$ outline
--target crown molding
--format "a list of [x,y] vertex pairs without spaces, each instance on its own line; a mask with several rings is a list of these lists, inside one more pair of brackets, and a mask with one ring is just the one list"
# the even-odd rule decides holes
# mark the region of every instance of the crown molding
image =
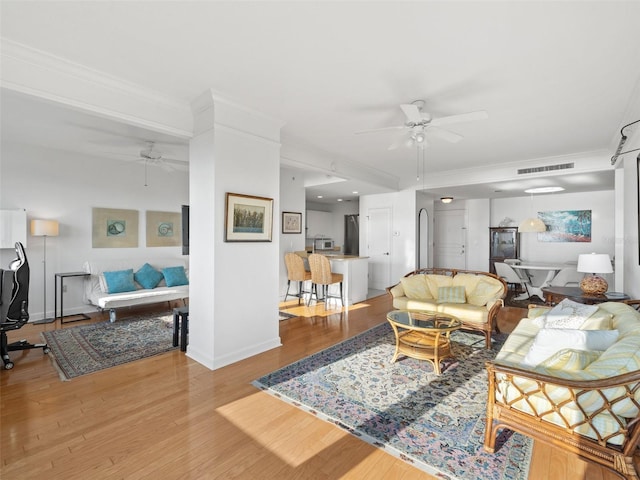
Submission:
[[74,62],[2,37],[0,43],[3,68],[0,73],[0,85],[5,88],[65,105],[139,126],[187,138],[192,136],[192,114],[189,103],[180,100]]

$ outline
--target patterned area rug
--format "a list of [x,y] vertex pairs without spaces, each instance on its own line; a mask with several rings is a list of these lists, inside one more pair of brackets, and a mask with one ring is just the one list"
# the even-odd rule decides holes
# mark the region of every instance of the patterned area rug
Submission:
[[51,356],[63,380],[69,379],[168,351],[178,347],[173,347],[173,316],[168,314],[163,316],[154,316],[138,317],[113,323],[103,322],[44,332],[42,336],[51,349]]
[[454,357],[442,363],[442,376],[436,376],[429,362],[411,359],[401,355],[396,363],[390,364],[395,348],[395,338],[390,326],[385,323],[359,335],[265,376],[253,382],[256,387],[338,426],[378,447],[439,478],[462,480],[525,480],[528,475],[533,441],[527,437],[508,431],[503,431],[497,441],[497,453],[487,454],[482,448],[485,426],[487,398],[487,375],[483,365],[493,358],[506,337],[499,335],[493,351],[484,349],[484,337],[457,331],[452,334]]

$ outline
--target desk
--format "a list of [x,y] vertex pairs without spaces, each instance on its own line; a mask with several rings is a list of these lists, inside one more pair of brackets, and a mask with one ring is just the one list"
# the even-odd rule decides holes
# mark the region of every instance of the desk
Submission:
[[554,287],[550,286],[542,289],[545,302],[550,305],[555,305],[565,298],[568,298],[576,302],[587,304],[596,304],[611,301],[622,301],[630,299],[630,297],[624,293],[614,292],[606,292],[605,294],[593,295],[587,295],[578,287]]
[[544,300],[544,294],[541,289],[548,287],[550,283],[560,270],[567,267],[568,264],[540,262],[522,262],[518,264],[511,264],[512,268],[528,271],[533,270],[547,271],[547,275],[544,281],[538,286],[529,285],[528,287],[530,294],[528,297],[526,292],[515,298],[518,300],[525,300],[531,296],[537,296],[542,300]]
[[[63,309],[64,287],[63,283],[65,278],[78,277],[87,277],[91,275],[83,271],[78,272],[72,272],[56,273],[54,281],[54,318],[60,318],[61,323],[68,323],[81,320],[90,319],[90,317],[83,313],[77,315],[81,318],[65,322],[64,319]],[[60,284],[60,317],[57,316],[58,285],[58,281]],[[75,315],[69,315],[72,316],[77,316]]]

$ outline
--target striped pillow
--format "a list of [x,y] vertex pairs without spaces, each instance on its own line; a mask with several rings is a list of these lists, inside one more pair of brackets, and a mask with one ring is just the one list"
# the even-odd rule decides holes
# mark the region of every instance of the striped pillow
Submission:
[[438,287],[438,296],[437,303],[453,303],[462,304],[466,303],[465,289],[464,286],[453,286],[449,287]]

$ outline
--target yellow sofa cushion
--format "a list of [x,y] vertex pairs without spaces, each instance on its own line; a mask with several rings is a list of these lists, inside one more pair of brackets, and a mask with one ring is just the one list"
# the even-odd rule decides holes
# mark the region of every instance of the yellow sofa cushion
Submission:
[[422,274],[418,274],[407,277],[403,277],[400,281],[404,291],[405,296],[411,299],[434,299],[438,297],[433,295],[428,285],[427,279],[427,275]]
[[437,299],[438,295],[438,289],[441,287],[448,287],[453,285],[453,280],[451,276],[445,275],[433,274],[425,275],[427,284],[429,288],[431,294],[431,298]]

